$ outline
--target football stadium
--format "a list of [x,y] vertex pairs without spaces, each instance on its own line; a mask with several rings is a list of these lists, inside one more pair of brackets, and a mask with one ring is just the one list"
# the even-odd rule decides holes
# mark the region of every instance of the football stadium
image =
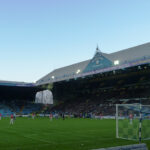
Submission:
[[[97,47],[94,55],[91,59],[56,69],[46,75],[34,83],[17,82],[7,81],[0,81],[0,150],[50,150],[88,150],[111,147],[128,145],[141,143],[145,143],[150,150],[150,67],[150,43],[140,45],[119,51],[117,52],[108,54],[101,51],[97,45]],[[138,150],[145,150],[142,147]]]

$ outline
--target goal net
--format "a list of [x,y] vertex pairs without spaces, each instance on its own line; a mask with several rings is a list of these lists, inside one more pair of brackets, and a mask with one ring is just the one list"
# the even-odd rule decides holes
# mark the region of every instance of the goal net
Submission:
[[131,140],[145,140],[150,139],[150,105],[131,104],[130,104],[117,104],[116,107],[116,137],[119,138]]

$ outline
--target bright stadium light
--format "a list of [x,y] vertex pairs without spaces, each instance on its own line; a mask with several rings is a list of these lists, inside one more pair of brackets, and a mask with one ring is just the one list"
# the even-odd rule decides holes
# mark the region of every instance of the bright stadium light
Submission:
[[80,73],[80,69],[79,68],[76,72],[76,74],[79,74]]
[[54,76],[50,77],[53,79],[56,77]]
[[114,63],[114,65],[119,65],[120,61],[119,63],[119,60],[115,60]]

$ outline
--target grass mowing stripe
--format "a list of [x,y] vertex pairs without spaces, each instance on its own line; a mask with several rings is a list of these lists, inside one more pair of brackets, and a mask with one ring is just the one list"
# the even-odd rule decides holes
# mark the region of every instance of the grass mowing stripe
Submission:
[[[20,136],[34,140],[43,142],[51,144],[56,144],[56,142],[51,142],[44,139],[34,138],[31,136],[27,136],[20,133],[19,135],[17,131],[14,131],[14,128],[13,131],[10,131],[6,130],[8,131],[4,130],[7,132],[11,133],[15,133]],[[32,134],[31,133],[31,135],[32,135]],[[36,134],[35,133],[35,135],[36,135]]]
[[[50,122],[48,118],[36,118],[35,120],[24,118],[17,118],[14,125],[12,126],[9,125],[9,119],[5,119],[0,121],[0,150],[10,150],[8,149],[15,150],[50,150],[48,149],[55,150],[88,150],[98,148],[115,146],[133,144],[137,142],[118,139],[115,138],[115,120],[101,120],[79,119],[72,119],[60,120],[60,119]],[[150,141],[147,141],[148,146],[150,146]],[[4,140],[4,138],[7,139],[8,140]]]

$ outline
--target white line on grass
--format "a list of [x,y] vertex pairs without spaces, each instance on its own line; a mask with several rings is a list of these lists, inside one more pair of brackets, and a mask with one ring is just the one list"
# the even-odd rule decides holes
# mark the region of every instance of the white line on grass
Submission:
[[[49,140],[39,139],[39,138],[34,138],[30,136],[26,136],[22,134],[18,134],[18,132],[14,131],[14,128],[13,131],[8,131],[8,130],[5,130],[6,132],[9,132],[9,133],[15,133],[23,137],[28,138],[33,140],[36,140],[36,141],[41,141],[41,142],[44,142],[49,144],[58,144],[56,142],[48,141]],[[4,129],[3,129],[4,130]]]

